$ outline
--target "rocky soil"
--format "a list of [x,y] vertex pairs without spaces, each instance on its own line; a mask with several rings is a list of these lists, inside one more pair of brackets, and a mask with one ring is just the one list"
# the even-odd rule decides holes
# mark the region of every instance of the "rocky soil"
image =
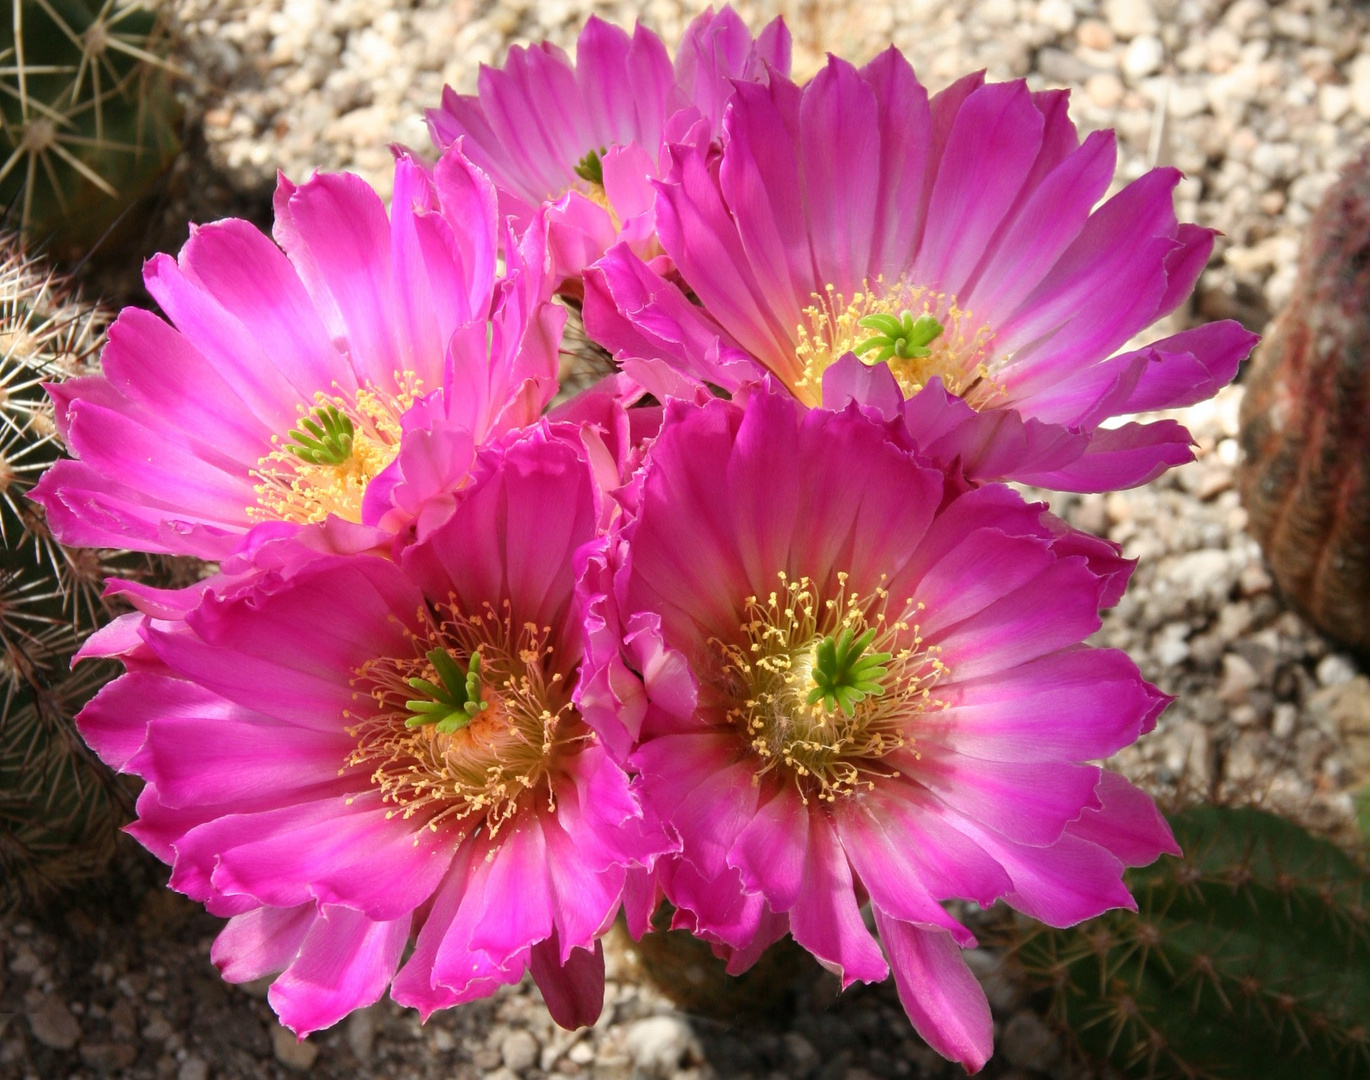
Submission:
[[[267,1076],[671,1078],[818,1078],[830,1080],[961,1075],[920,1044],[887,985],[838,993],[830,975],[804,968],[779,1011],[768,1019],[719,1023],[678,1009],[644,978],[638,951],[623,935],[612,940],[607,1010],[593,1030],[569,1034],[554,1028],[530,983],[419,1024],[416,1015],[384,1002],[301,1044],[275,1025],[261,988],[223,985],[207,959],[217,922],[157,885],[155,868],[130,850],[120,882],[36,921],[0,920],[0,1076],[243,1080]],[[1166,327],[1231,316],[1260,331],[1289,294],[1301,230],[1339,168],[1362,149],[1370,113],[1370,9],[1322,0],[1104,0],[916,0],[886,5],[812,2],[739,5],[754,26],[782,11],[795,33],[797,71],[814,72],[827,49],[863,60],[893,41],[934,89],[979,66],[996,78],[1026,77],[1035,88],[1071,86],[1073,115],[1082,128],[1115,127],[1120,135],[1119,185],[1157,164],[1175,164],[1187,174],[1177,194],[1180,216],[1224,232],[1191,309]],[[1105,496],[1056,496],[1053,507],[1078,526],[1111,537],[1141,561],[1131,587],[1095,640],[1129,650],[1151,680],[1178,697],[1152,734],[1113,763],[1163,797],[1255,800],[1349,841],[1353,835],[1354,791],[1370,777],[1370,681],[1354,661],[1304,626],[1273,591],[1234,488],[1240,385],[1179,415],[1199,441],[1199,460],[1142,489]],[[351,168],[387,191],[390,142],[426,145],[421,109],[436,103],[444,82],[470,92],[481,62],[498,62],[510,43],[548,37],[568,47],[590,11],[627,24],[637,15],[674,42],[695,9],[665,0],[636,5],[569,0],[178,0],[191,146],[146,243],[175,249],[187,218],[234,211],[264,220],[277,167],[298,179],[314,168]],[[1071,1058],[990,949],[971,954],[995,1006],[999,1051],[984,1075],[1017,1080],[1066,1080],[1097,1075]]]

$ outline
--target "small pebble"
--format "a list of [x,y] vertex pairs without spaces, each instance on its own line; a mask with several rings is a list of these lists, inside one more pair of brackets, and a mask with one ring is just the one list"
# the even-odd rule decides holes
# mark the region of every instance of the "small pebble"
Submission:
[[273,1024],[271,1031],[272,1048],[275,1058],[289,1069],[300,1071],[307,1071],[314,1065],[319,1053],[318,1046],[307,1040],[300,1041],[295,1034],[279,1024]]
[[56,1050],[68,1050],[74,1047],[81,1038],[81,1028],[65,1003],[56,997],[45,996],[37,1006],[28,1013],[28,1023],[35,1039],[43,1045]]

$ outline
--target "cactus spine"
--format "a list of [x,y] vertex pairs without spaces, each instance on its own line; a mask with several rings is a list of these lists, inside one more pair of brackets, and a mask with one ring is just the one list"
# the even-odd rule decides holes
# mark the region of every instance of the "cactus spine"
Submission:
[[72,674],[69,659],[83,638],[113,613],[101,595],[104,577],[111,574],[167,580],[169,561],[121,552],[71,549],[57,543],[47,530],[40,509],[24,497],[44,469],[63,452],[43,383],[92,372],[108,321],[104,311],[81,302],[66,283],[23,254],[17,235],[0,235],[0,534],[5,546],[0,568],[0,907],[18,903],[33,904],[74,883],[99,873],[109,861],[129,796],[86,747],[73,727],[72,716],[112,672],[106,666],[84,663]]
[[1200,806],[1171,818],[1185,858],[1164,860],[1128,874],[1139,912],[1114,912],[1070,930],[1036,927],[1023,932],[1014,952],[1031,983],[1051,994],[1053,1015],[1087,1051],[1133,1077],[1268,1080],[1370,1077],[1370,884],[1365,869],[1331,843],[1312,836],[1296,825],[1256,809]]
[[175,132],[179,110],[168,81],[175,70],[164,57],[168,24],[161,11],[134,0],[7,0],[0,9],[0,200],[1,205],[13,207],[22,231],[33,239],[52,240],[69,253],[85,253],[130,202],[144,192],[180,148]]

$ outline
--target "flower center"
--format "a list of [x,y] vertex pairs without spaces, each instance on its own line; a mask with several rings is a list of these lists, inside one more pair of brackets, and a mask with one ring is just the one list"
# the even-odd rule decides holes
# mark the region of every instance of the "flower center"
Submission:
[[273,436],[273,450],[261,458],[252,474],[258,505],[247,508],[248,517],[255,521],[282,520],[304,525],[322,522],[331,514],[360,523],[362,502],[368,483],[389,465],[400,449],[402,415],[421,394],[420,380],[410,372],[399,378],[400,391],[392,395],[368,387],[358,391],[353,399],[316,393],[314,409],[302,409],[299,423],[282,438]]
[[370,780],[405,819],[423,813],[426,825],[478,816],[493,834],[534,798],[552,799],[548,776],[562,748],[585,737],[585,729],[570,701],[571,687],[555,668],[550,628],[526,624],[515,629],[506,606],[502,615],[489,605],[472,616],[449,604],[424,612],[424,628],[411,636],[415,652],[410,656],[370,660],[356,672],[354,701],[371,703],[365,714],[348,710],[349,732],[358,742],[346,765],[370,769]]
[[837,596],[824,598],[817,584],[806,576],[793,581],[782,571],[777,575],[781,587],[764,599],[748,596],[738,636],[731,642],[710,639],[721,666],[720,676],[704,688],[714,694],[726,717],[746,739],[760,764],[757,777],[779,768],[795,783],[806,805],[811,796],[827,802],[873,787],[877,778],[899,775],[886,758],[914,742],[913,726],[924,711],[938,706],[930,690],[947,669],[904,615],[921,607],[909,599],[891,609],[889,592],[881,586],[867,597],[846,589],[848,574],[839,573]]
[[989,405],[1004,392],[990,377],[997,363],[992,349],[994,334],[991,328],[977,323],[970,311],[959,307],[954,297],[900,281],[888,289],[880,279],[847,299],[829,285],[823,295],[815,294],[804,315],[808,325],[798,326],[796,356],[803,371],[795,386],[796,393],[810,404],[820,404],[822,377],[828,367],[847,352],[854,352],[868,364],[887,363],[907,398],[920,391],[933,377],[940,377],[949,393],[957,394],[978,409]]

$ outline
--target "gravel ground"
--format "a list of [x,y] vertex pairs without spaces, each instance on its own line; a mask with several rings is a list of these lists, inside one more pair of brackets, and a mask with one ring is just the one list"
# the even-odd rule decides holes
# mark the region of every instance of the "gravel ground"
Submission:
[[[273,1022],[262,988],[223,985],[207,960],[217,921],[157,885],[157,871],[131,850],[118,883],[38,922],[0,920],[0,1076],[246,1080],[264,1076],[496,1078],[562,1076],[685,1080],[812,1077],[830,1080],[961,1075],[918,1042],[887,984],[838,994],[831,975],[802,968],[785,1008],[769,1019],[726,1024],[681,1012],[644,978],[636,949],[621,935],[610,940],[608,1004],[599,1025],[578,1035],[555,1030],[530,983],[418,1024],[417,1016],[386,1001],[299,1045]],[[1191,311],[1170,320],[1168,331],[1205,318],[1236,317],[1260,331],[1290,293],[1300,230],[1341,166],[1359,151],[1370,111],[1370,10],[1319,0],[1178,0],[981,0],[920,0],[892,5],[813,3],[739,6],[754,26],[781,10],[795,32],[797,72],[814,72],[827,49],[864,60],[893,40],[934,89],[979,66],[995,78],[1026,77],[1034,87],[1071,86],[1073,116],[1083,129],[1113,126],[1120,134],[1119,184],[1159,162],[1183,168],[1179,214],[1224,232]],[[1273,591],[1234,488],[1241,386],[1177,414],[1199,441],[1199,460],[1142,489],[1105,496],[1055,496],[1052,507],[1078,526],[1112,538],[1141,561],[1128,593],[1095,640],[1129,650],[1151,680],[1178,697],[1152,734],[1113,763],[1163,797],[1257,800],[1331,834],[1350,838],[1355,787],[1370,777],[1370,677],[1293,615]],[[568,46],[591,10],[626,25],[637,14],[673,42],[694,11],[667,0],[631,5],[519,0],[179,0],[192,139],[145,244],[175,249],[187,218],[233,211],[264,220],[277,167],[298,179],[314,168],[353,168],[387,191],[390,142],[426,146],[421,109],[436,102],[444,82],[471,91],[480,62],[498,62],[509,43],[547,37]],[[971,955],[995,1006],[999,1051],[984,1075],[1017,1080],[1080,1080],[1096,1074],[1072,1060],[989,949]]]

